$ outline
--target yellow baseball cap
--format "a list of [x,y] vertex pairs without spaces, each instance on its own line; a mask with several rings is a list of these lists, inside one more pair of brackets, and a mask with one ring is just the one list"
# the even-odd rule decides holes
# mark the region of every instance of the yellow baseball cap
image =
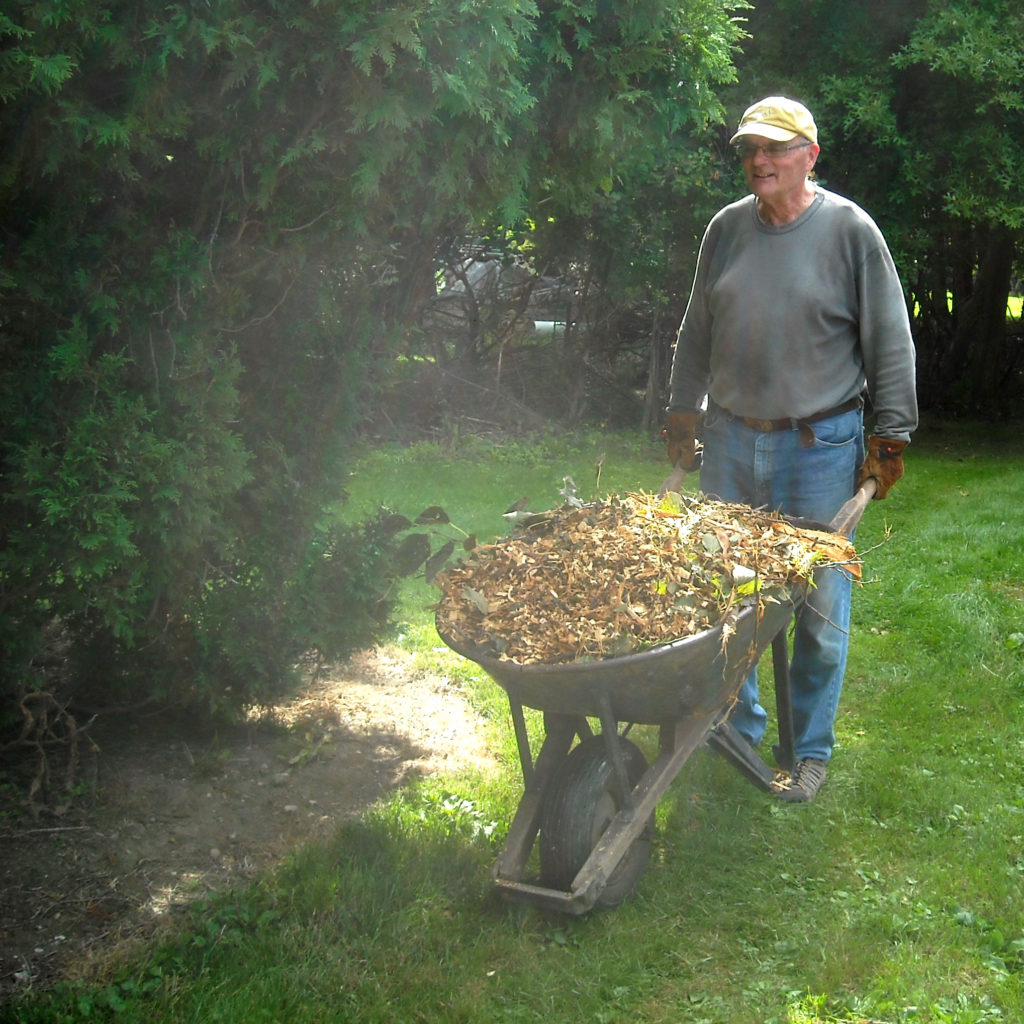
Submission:
[[808,109],[799,102],[780,96],[772,96],[755,103],[744,112],[737,131],[729,142],[733,142],[745,135],[756,135],[780,142],[790,141],[798,135],[805,137],[813,143],[817,144],[817,130],[813,117]]

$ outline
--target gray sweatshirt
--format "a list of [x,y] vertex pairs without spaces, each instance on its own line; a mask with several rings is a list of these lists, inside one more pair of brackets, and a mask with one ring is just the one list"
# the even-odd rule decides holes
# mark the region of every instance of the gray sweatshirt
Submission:
[[836,407],[868,389],[875,417],[874,434],[906,442],[917,425],[915,356],[904,295],[888,246],[872,219],[854,203],[817,186],[813,203],[796,221],[778,228],[767,225],[758,217],[754,195],[723,208],[710,222],[702,242],[691,297],[678,334],[671,375],[670,412],[699,409],[705,395],[734,415],[763,419],[802,418]]

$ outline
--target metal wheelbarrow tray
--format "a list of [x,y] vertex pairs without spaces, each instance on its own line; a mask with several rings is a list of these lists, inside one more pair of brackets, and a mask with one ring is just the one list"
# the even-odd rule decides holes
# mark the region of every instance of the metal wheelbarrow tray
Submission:
[[[524,792],[492,875],[503,896],[575,914],[617,905],[627,895],[646,866],[651,843],[653,812],[688,758],[713,735],[715,745],[756,784],[768,789],[775,774],[725,720],[748,672],[778,636],[785,651],[785,629],[802,597],[800,587],[781,588],[729,613],[717,627],[643,652],[601,661],[520,665],[469,648],[440,633],[446,645],[480,665],[508,694],[524,780]],[[649,767],[641,751],[619,731],[619,723],[658,725],[660,753]],[[544,712],[545,737],[536,760],[532,756],[523,707]],[[540,835],[540,880],[523,881],[528,858]],[[600,735],[594,735],[589,722],[593,718],[600,720]]]

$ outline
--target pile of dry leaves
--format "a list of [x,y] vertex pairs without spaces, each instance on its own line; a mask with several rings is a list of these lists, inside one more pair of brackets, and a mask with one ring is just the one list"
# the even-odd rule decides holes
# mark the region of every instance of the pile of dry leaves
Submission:
[[462,647],[521,663],[562,663],[620,656],[701,632],[718,624],[730,607],[756,593],[769,600],[774,590],[810,580],[815,567],[842,564],[855,578],[861,570],[852,544],[841,535],[799,528],[774,514],[703,498],[632,494],[578,507],[568,505],[536,517],[530,526],[497,543],[476,547],[467,560],[435,577],[443,593],[435,615],[440,635]]

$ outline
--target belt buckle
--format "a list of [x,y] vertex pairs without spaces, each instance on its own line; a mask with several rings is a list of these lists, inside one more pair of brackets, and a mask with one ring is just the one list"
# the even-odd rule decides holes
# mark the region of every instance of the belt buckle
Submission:
[[772,432],[775,428],[774,421],[757,419],[752,418],[748,420],[749,423],[752,428],[760,432]]

